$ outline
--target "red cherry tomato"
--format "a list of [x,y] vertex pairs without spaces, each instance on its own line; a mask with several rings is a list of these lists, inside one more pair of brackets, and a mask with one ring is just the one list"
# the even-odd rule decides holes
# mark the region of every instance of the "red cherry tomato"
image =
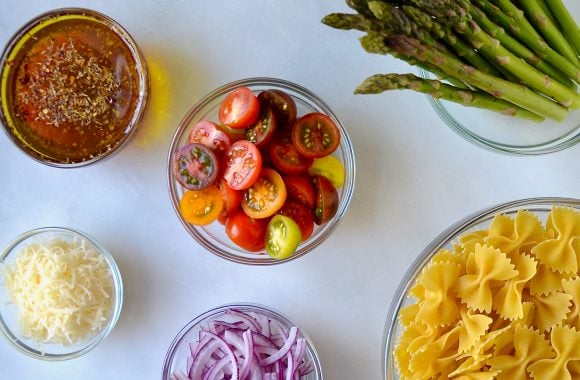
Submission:
[[211,185],[215,180],[219,170],[218,161],[213,151],[204,145],[196,143],[191,143],[182,147],[173,154],[173,169],[175,178],[187,189],[192,190],[201,190]]
[[315,112],[304,115],[295,122],[292,131],[292,140],[298,151],[307,157],[316,158],[327,156],[334,152],[339,145],[340,141],[340,133],[338,128],[334,122],[325,114]]
[[244,129],[252,125],[257,120],[259,113],[259,102],[253,92],[248,87],[239,87],[228,94],[220,105],[219,114],[219,118],[220,122],[234,129]]
[[241,206],[246,214],[253,218],[267,218],[277,212],[283,205],[287,197],[287,191],[283,179],[275,170],[268,168],[263,168],[259,177],[253,185],[244,192]]
[[216,184],[224,201],[224,205],[218,218],[218,220],[221,224],[225,224],[228,216],[232,215],[235,211],[239,209],[242,199],[242,192],[232,189],[226,182],[222,177]]
[[225,227],[227,236],[236,244],[242,248],[249,251],[254,252],[264,249],[265,245],[265,239],[268,222],[268,219],[253,219],[240,209],[227,219]]
[[273,141],[270,146],[269,153],[272,163],[277,170],[284,174],[295,175],[305,173],[313,162],[313,159],[306,157],[298,151],[296,146],[289,139],[281,138]]
[[294,200],[287,200],[283,207],[276,213],[278,214],[288,216],[296,222],[300,228],[302,236],[302,241],[306,240],[312,235],[314,227],[314,218],[311,211],[303,204],[298,201]]
[[232,142],[230,136],[216,124],[210,121],[202,120],[195,125],[190,132],[189,139],[189,143],[200,143],[210,148],[219,153],[223,153],[230,147]]
[[260,113],[257,121],[247,129],[245,135],[247,140],[253,143],[260,148],[264,146],[270,142],[274,136],[277,126],[277,118],[272,109],[268,104],[260,104]]
[[257,146],[246,140],[238,140],[226,152],[224,158],[225,168],[223,176],[229,186],[235,190],[243,190],[251,187],[258,178],[262,168],[262,158]]
[[295,176],[284,176],[283,179],[286,186],[287,191],[289,199],[293,199],[298,201],[305,205],[309,210],[314,210],[316,203],[316,193],[312,181],[311,177],[304,175],[299,175]]
[[295,101],[289,94],[277,89],[273,89],[264,91],[257,95],[261,105],[263,103],[269,104],[272,108],[277,117],[278,125],[279,129],[291,128],[297,116],[297,107]]
[[339,200],[338,193],[336,189],[327,178],[318,175],[313,177],[313,181],[316,192],[316,205],[314,215],[315,223],[320,225],[329,221],[337,212]]

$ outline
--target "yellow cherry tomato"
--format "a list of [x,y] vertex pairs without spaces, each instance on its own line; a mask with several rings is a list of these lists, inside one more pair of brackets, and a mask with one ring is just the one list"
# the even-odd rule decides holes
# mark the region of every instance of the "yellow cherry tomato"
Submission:
[[339,159],[333,156],[328,156],[316,159],[315,159],[313,163],[308,170],[308,173],[313,176],[318,175],[326,177],[332,184],[335,188],[339,188],[343,186],[345,178],[344,175],[344,168],[342,164]]

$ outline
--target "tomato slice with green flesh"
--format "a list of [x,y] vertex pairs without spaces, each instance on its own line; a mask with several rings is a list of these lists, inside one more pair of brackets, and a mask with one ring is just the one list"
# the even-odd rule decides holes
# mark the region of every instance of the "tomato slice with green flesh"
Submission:
[[225,224],[226,233],[232,242],[247,251],[256,252],[264,249],[266,232],[268,223],[268,219],[253,219],[246,215],[244,211],[238,210],[229,216]]
[[302,240],[300,228],[296,222],[289,217],[282,215],[276,215],[269,221],[267,228],[265,240],[265,248],[268,255],[275,259],[284,259],[293,255]]
[[184,193],[180,201],[180,212],[183,217],[188,223],[199,226],[207,225],[215,221],[218,217],[223,207],[223,199],[219,189],[213,185],[201,190],[189,190]]
[[262,158],[257,146],[246,140],[238,140],[226,152],[224,156],[225,169],[223,176],[229,186],[235,190],[244,190],[252,186],[259,176],[262,168]]
[[245,213],[249,216],[256,219],[268,217],[275,214],[283,205],[287,197],[287,193],[285,185],[281,176],[275,170],[268,168],[264,168],[255,183],[248,189],[244,192],[241,206]]
[[271,144],[269,152],[272,163],[277,170],[284,174],[295,175],[305,173],[313,162],[313,159],[306,157],[299,152],[297,148],[291,140],[283,138],[274,140]]
[[223,177],[216,184],[217,188],[219,189],[223,199],[224,203],[222,210],[218,218],[218,220],[221,224],[225,224],[227,218],[240,208],[242,197],[241,191],[235,190],[230,187],[227,183]]
[[306,206],[308,210],[314,210],[316,203],[316,193],[312,181],[311,177],[304,175],[299,175],[295,176],[284,176],[283,179],[286,186],[287,191],[289,199],[293,199],[298,201]]
[[301,231],[302,241],[306,240],[312,235],[314,228],[314,218],[312,212],[303,204],[298,201],[294,200],[287,200],[284,205],[276,214],[287,216],[294,220],[298,225]]
[[277,126],[277,118],[272,109],[268,104],[264,104],[260,103],[260,114],[257,121],[247,129],[245,136],[247,140],[255,144],[259,148],[263,147],[271,141],[274,136]]
[[221,103],[219,111],[219,118],[220,122],[234,129],[244,129],[249,127],[257,120],[259,113],[259,102],[253,92],[248,87],[239,87],[228,94]]
[[309,168],[308,173],[313,176],[316,175],[320,175],[326,177],[332,184],[335,188],[339,188],[343,186],[345,178],[344,172],[344,168],[340,160],[333,156],[328,156],[316,159]]
[[315,223],[319,225],[323,224],[330,220],[337,212],[339,201],[338,193],[337,191],[328,179],[322,176],[314,176],[313,181],[316,192],[316,205],[314,215]]
[[314,158],[319,158],[329,155],[335,151],[340,143],[340,133],[338,128],[334,122],[325,114],[315,112],[304,115],[295,122],[292,129],[292,140],[298,151],[307,157]]
[[279,129],[291,128],[297,116],[297,107],[293,98],[284,91],[276,89],[269,89],[258,94],[258,99],[261,104],[265,103],[270,105],[277,117]]
[[173,169],[176,180],[182,184],[186,189],[193,190],[201,190],[211,185],[217,177],[219,170],[218,161],[216,156],[212,150],[204,145],[197,143],[190,143],[182,147],[174,153],[173,160]]
[[210,121],[202,120],[195,125],[190,132],[189,137],[189,143],[199,143],[206,146],[219,153],[223,153],[230,147],[232,142],[230,136],[216,124]]

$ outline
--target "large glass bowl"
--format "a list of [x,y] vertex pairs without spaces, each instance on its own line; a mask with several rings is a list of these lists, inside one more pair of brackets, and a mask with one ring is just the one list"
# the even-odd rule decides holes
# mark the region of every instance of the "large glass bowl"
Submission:
[[[343,217],[349,205],[353,194],[355,177],[355,162],[353,148],[348,133],[338,118],[324,101],[307,89],[291,82],[272,78],[251,78],[230,83],[218,88],[207,95],[194,105],[177,128],[169,149],[167,171],[170,196],[174,208],[183,226],[195,240],[209,251],[221,257],[238,263],[256,265],[268,265],[284,263],[302,256],[314,249],[327,239]],[[175,180],[172,168],[172,156],[174,152],[187,142],[190,130],[200,120],[218,121],[218,112],[220,103],[230,91],[241,86],[247,86],[256,93],[269,89],[276,89],[281,90],[292,96],[296,103],[299,116],[309,112],[321,112],[329,116],[337,125],[341,134],[340,147],[332,154],[341,161],[344,167],[345,175],[344,185],[338,189],[339,199],[338,209],[334,217],[322,226],[316,226],[311,237],[300,244],[295,253],[287,259],[279,260],[272,259],[264,251],[258,252],[249,252],[235,245],[227,236],[223,225],[215,222],[207,226],[195,226],[185,221],[179,210],[179,202],[184,192],[183,187]]]
[[497,213],[513,216],[522,208],[534,213],[544,222],[553,205],[559,205],[580,208],[580,199],[546,197],[544,198],[533,198],[513,201],[496,205],[470,215],[459,221],[444,231],[431,242],[416,259],[403,277],[391,303],[384,331],[383,362],[383,378],[390,380],[399,379],[396,360],[393,353],[398,338],[402,331],[402,327],[398,320],[400,310],[414,302],[409,295],[409,291],[415,283],[418,276],[434,255],[441,249],[453,249],[452,244],[457,241],[458,237],[472,231],[484,229],[488,226]]
[[[7,44],[0,58],[0,120],[9,139],[23,152],[36,161],[50,166],[62,168],[73,168],[89,165],[111,156],[129,143],[135,135],[146,113],[149,102],[149,75],[146,62],[133,38],[119,23],[104,14],[84,8],[61,8],[44,13],[29,21],[17,31]],[[54,140],[43,134],[36,133],[33,128],[24,127],[27,123],[18,121],[18,112],[10,101],[16,75],[13,62],[18,62],[47,28],[60,27],[64,28],[72,22],[87,22],[100,25],[117,37],[123,46],[128,52],[127,63],[111,62],[117,65],[127,65],[118,67],[124,70],[128,64],[134,65],[135,75],[131,77],[134,94],[131,99],[131,105],[126,105],[130,112],[120,125],[116,136],[105,146],[100,146],[90,154],[84,153],[82,158],[65,159],[58,157],[44,147],[57,145]],[[78,154],[77,142],[62,142],[62,154]],[[81,97],[85,96],[92,101],[86,94],[81,94],[72,99],[77,104],[82,101]],[[115,99],[108,99],[109,104],[115,104]],[[76,78],[83,78],[80,74]],[[86,67],[88,63],[80,66]],[[71,108],[67,105],[65,109]]]
[[[463,106],[459,104],[427,96],[428,100],[438,115],[453,131],[466,140],[478,146],[488,150],[515,155],[536,155],[554,152],[573,146],[580,142],[580,110],[571,111],[565,120],[561,123],[551,120],[546,120],[541,123],[503,115],[492,111]],[[432,74],[420,68],[419,75],[425,78],[433,78]]]
[[[9,243],[0,256],[0,330],[11,345],[21,352],[34,358],[50,361],[61,361],[76,358],[92,350],[104,340],[113,329],[120,315],[123,302],[123,285],[120,271],[110,253],[101,245],[91,237],[77,230],[59,227],[46,227],[32,230],[22,234]],[[57,239],[69,242],[82,242],[102,256],[107,264],[111,274],[114,290],[111,310],[106,321],[99,330],[87,335],[85,339],[77,343],[65,345],[54,343],[42,343],[24,336],[19,325],[18,316],[19,312],[17,306],[13,303],[3,280],[3,272],[7,267],[12,265],[23,248],[35,243],[45,243],[53,240]]]
[[[191,355],[190,344],[198,341],[200,329],[210,322],[215,320],[228,321],[227,311],[232,309],[247,313],[252,312],[266,316],[269,320],[276,321],[281,324],[283,328],[287,329],[293,326],[299,327],[282,314],[268,307],[252,303],[232,303],[212,309],[198,316],[188,323],[177,335],[171,344],[167,352],[163,368],[162,377],[163,380],[173,380],[172,374],[179,372],[186,372],[186,368],[188,364],[188,359]],[[323,375],[320,360],[312,342],[308,337],[303,330],[299,328],[301,337],[306,338],[306,346],[304,358],[307,362],[312,363],[313,369],[309,374],[301,378],[301,380],[323,380]]]

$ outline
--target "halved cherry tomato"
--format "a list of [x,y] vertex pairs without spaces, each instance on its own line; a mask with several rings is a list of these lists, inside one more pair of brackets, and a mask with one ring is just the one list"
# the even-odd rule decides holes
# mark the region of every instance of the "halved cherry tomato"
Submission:
[[311,176],[317,175],[321,175],[329,179],[335,188],[339,188],[343,186],[345,177],[344,172],[344,168],[340,160],[333,156],[327,156],[321,158],[315,159],[311,166],[309,167],[308,172]]
[[235,190],[230,187],[226,183],[225,179],[221,178],[216,184],[217,188],[219,189],[223,199],[224,199],[224,204],[221,212],[217,220],[224,225],[229,215],[232,215],[235,211],[239,209],[241,203],[242,197],[241,191]]
[[195,125],[190,132],[189,139],[189,143],[200,143],[210,148],[219,153],[223,153],[230,147],[232,142],[230,136],[216,124],[210,121],[202,120]]
[[296,147],[291,140],[283,138],[274,140],[271,144],[269,152],[272,163],[277,170],[284,174],[295,175],[305,173],[313,162],[313,159],[306,157],[298,151]]
[[239,87],[228,94],[222,102],[219,111],[219,118],[220,122],[232,128],[239,129],[244,129],[252,125],[257,120],[259,113],[259,102],[253,92],[248,87]]
[[242,248],[249,251],[254,252],[262,250],[265,245],[265,236],[268,223],[268,219],[254,219],[250,217],[244,212],[242,210],[238,210],[227,219],[225,226],[227,236],[236,244]]
[[314,176],[313,181],[316,192],[317,200],[314,215],[315,223],[320,225],[327,222],[329,220],[336,214],[338,207],[339,199],[337,191],[328,179],[322,176]]
[[218,217],[223,207],[223,199],[217,187],[213,185],[201,190],[192,190],[186,191],[180,201],[180,212],[184,219],[189,223],[200,226],[209,224],[215,221]]
[[297,116],[297,107],[295,101],[289,94],[277,89],[272,89],[261,92],[257,97],[261,104],[265,103],[271,106],[278,119],[278,129],[291,128]]
[[316,203],[316,193],[312,181],[310,177],[306,175],[299,175],[295,176],[284,176],[283,178],[288,194],[288,198],[296,200],[302,203],[310,210],[314,210]]
[[257,147],[249,141],[243,140],[238,140],[226,152],[224,158],[225,168],[223,176],[229,186],[235,190],[243,190],[248,188],[253,185],[258,178],[260,174],[262,166],[262,157]]
[[229,127],[225,124],[221,124],[220,126],[223,131],[229,136],[232,142],[232,143],[239,140],[244,140],[245,138],[245,129],[236,129]]
[[248,189],[244,192],[242,202],[242,208],[247,215],[253,218],[266,218],[276,213],[283,205],[287,197],[287,193],[285,185],[281,176],[274,169],[264,168],[256,182]]
[[296,250],[302,240],[299,225],[292,219],[283,215],[275,215],[270,221],[268,225],[265,240],[265,250],[273,259],[284,259],[290,257]]
[[175,177],[186,189],[193,190],[201,190],[211,185],[215,180],[219,170],[218,161],[213,151],[204,145],[197,143],[191,143],[182,147],[174,153],[173,160],[173,169]]
[[284,205],[276,214],[287,216],[294,220],[298,225],[301,231],[302,241],[306,240],[312,235],[314,228],[314,218],[312,212],[303,204],[298,201],[294,200],[287,200]]
[[338,128],[334,122],[325,114],[315,112],[304,115],[295,122],[292,129],[292,140],[298,151],[307,157],[316,158],[323,157],[331,154],[339,146],[340,140],[340,133]]
[[272,109],[268,104],[264,104],[260,103],[260,113],[257,121],[246,130],[246,139],[260,148],[269,143],[273,137],[277,127],[277,118]]

